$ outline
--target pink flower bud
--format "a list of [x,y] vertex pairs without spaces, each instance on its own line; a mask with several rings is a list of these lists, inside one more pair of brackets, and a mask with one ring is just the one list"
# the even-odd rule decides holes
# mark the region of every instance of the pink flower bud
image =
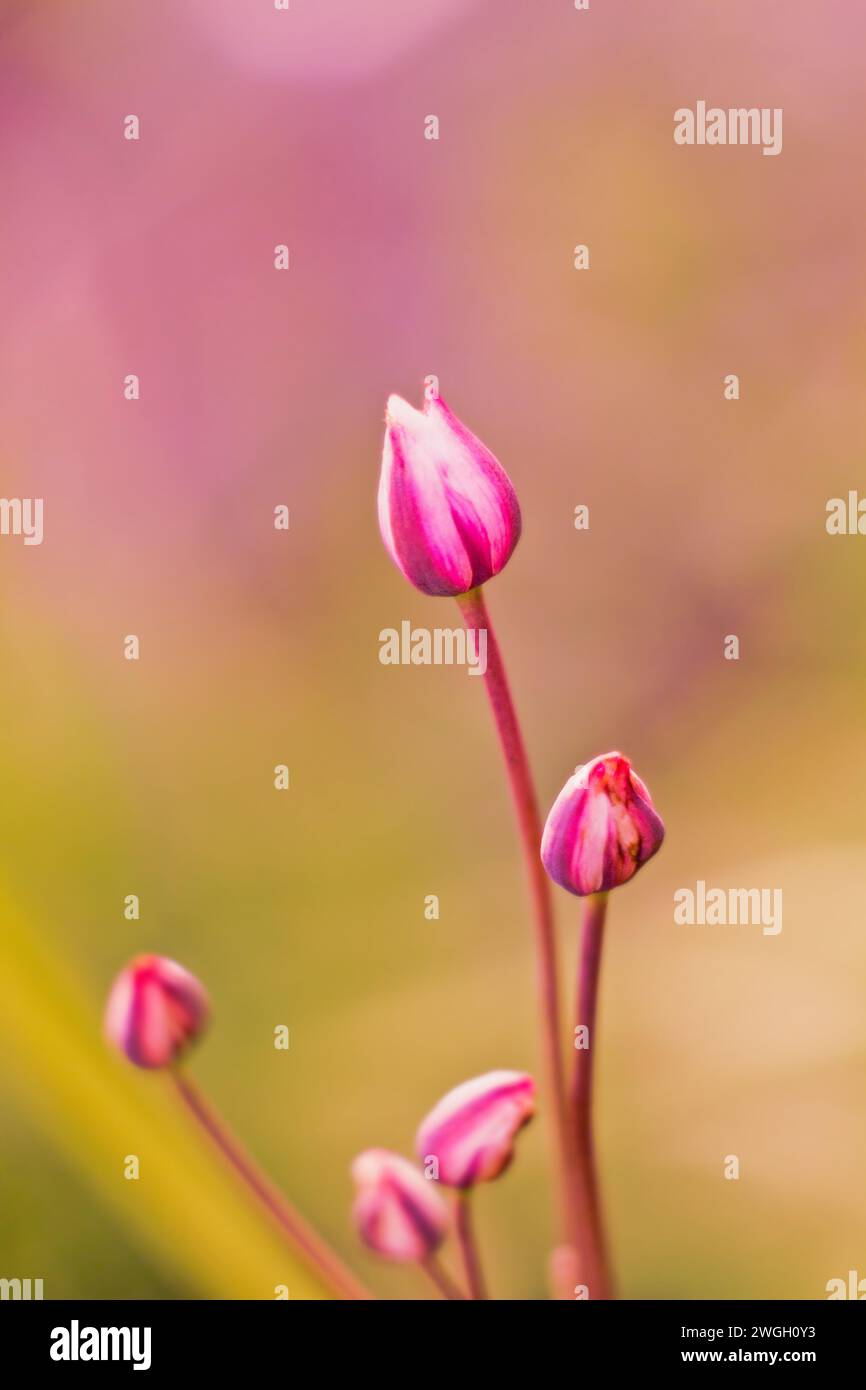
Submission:
[[541,845],[541,858],[550,877],[567,890],[581,896],[609,890],[628,881],[661,846],[665,827],[655,810],[648,789],[621,753],[613,752],[600,756],[577,770],[562,789],[547,818]]
[[456,1188],[469,1188],[478,1182],[493,1179],[503,1172],[512,1159],[515,1136],[534,1114],[535,1083],[528,1074],[500,1069],[463,1083],[450,1091],[434,1108],[420,1126],[416,1138],[416,1151],[425,1163],[433,1157],[438,1161],[438,1176],[443,1183]]
[[443,1240],[448,1220],[447,1210],[432,1181],[425,1178],[413,1164],[400,1155],[380,1148],[363,1151],[354,1161],[351,1169],[357,1192],[352,1212],[361,1240],[380,1255],[399,1261],[421,1261],[431,1255]]
[[508,476],[488,449],[455,417],[440,398],[426,399],[420,412],[396,395],[387,402],[385,439],[378,497],[379,526],[386,549],[406,578],[425,594],[447,596],[462,595],[501,572],[516,546],[522,528],[518,501]]
[[210,1013],[208,995],[198,980],[174,961],[161,956],[142,955],[135,958],[117,977],[110,991],[105,1014],[105,1034],[135,1065],[146,1068],[168,1067],[203,1032]]

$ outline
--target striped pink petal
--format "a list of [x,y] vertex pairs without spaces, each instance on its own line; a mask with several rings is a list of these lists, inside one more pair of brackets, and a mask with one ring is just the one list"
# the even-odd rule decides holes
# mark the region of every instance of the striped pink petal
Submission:
[[664,825],[656,811],[648,789],[621,753],[613,752],[601,756],[582,767],[567,781],[550,811],[542,837],[541,856],[547,872],[557,884],[580,896],[607,891],[628,881],[661,846],[664,836]]
[[195,977],[174,961],[161,956],[143,955],[136,958],[119,974],[110,991],[105,1014],[105,1032],[108,1039],[136,1065],[146,1068],[168,1067],[204,1031],[210,1012],[206,991]]
[[439,1180],[449,1186],[463,1189],[497,1177],[511,1162],[516,1134],[532,1117],[535,1107],[535,1083],[528,1074],[500,1069],[458,1085],[440,1101],[420,1125],[416,1138],[416,1151],[425,1163],[432,1159],[437,1160]]
[[521,518],[517,498],[508,476],[491,452],[456,418],[440,398],[426,400],[422,411],[416,409],[397,396],[390,396],[387,406],[385,439],[378,497],[378,512],[382,539],[393,561],[411,583],[427,594],[452,596],[465,593],[501,572],[521,536]]
[[396,1261],[421,1261],[430,1255],[443,1240],[447,1225],[447,1208],[431,1182],[411,1163],[400,1155],[381,1148],[372,1148],[361,1153],[352,1164],[352,1176],[356,1186],[356,1196],[353,1207],[353,1218],[361,1239],[379,1254]]

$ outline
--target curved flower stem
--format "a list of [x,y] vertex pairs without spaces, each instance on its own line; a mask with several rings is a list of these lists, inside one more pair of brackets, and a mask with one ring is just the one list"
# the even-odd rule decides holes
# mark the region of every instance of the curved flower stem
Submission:
[[575,1160],[573,1134],[566,1111],[566,1083],[563,1056],[555,933],[551,885],[540,859],[541,823],[529,764],[499,647],[489,617],[481,588],[477,588],[457,598],[467,630],[487,630],[487,666],[485,684],[502,749],[516,813],[533,907],[540,1033],[547,1099],[550,1117],[561,1217],[567,1241],[573,1246],[578,1236],[577,1204],[572,1173]]
[[592,1096],[593,1062],[596,1049],[596,1025],[602,942],[607,906],[608,893],[596,893],[587,898],[584,913],[578,974],[576,1005],[576,1025],[586,1028],[586,1046],[576,1047],[571,1092],[578,1162],[580,1238],[579,1242],[581,1281],[587,1285],[590,1298],[604,1300],[613,1297],[599,1196],[592,1123]]
[[233,1136],[193,1082],[178,1070],[173,1069],[171,1075],[181,1099],[206,1132],[209,1138],[254,1193],[275,1223],[289,1239],[290,1243],[309,1265],[339,1298],[349,1300],[367,1300],[373,1296],[368,1291],[266,1176]]
[[431,1255],[421,1262],[421,1266],[427,1275],[434,1284],[444,1299],[454,1301],[464,1301],[465,1296],[435,1256]]
[[458,1191],[455,1196],[455,1211],[456,1229],[468,1287],[470,1300],[487,1300],[488,1296],[480,1262],[473,1226],[470,1206],[471,1196],[470,1192]]

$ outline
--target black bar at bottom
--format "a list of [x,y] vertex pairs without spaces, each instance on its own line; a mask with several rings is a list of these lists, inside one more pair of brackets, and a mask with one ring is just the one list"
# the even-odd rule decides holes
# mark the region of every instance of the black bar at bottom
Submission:
[[[861,1312],[840,1302],[642,1302],[531,1304],[487,1304],[473,1310],[468,1304],[257,1302],[0,1302],[0,1346],[5,1367],[17,1363],[19,1378],[31,1370],[61,1376],[135,1373],[157,1375],[181,1372],[239,1374],[255,1384],[268,1373],[297,1374],[305,1363],[307,1372],[318,1363],[331,1374],[343,1356],[355,1375],[365,1364],[371,1373],[378,1365],[417,1383],[439,1363],[441,1373],[459,1345],[457,1363],[465,1373],[477,1356],[486,1378],[500,1357],[512,1366],[528,1357],[542,1371],[554,1346],[565,1354],[575,1374],[583,1367],[656,1371],[714,1365],[731,1370],[758,1364],[771,1369],[799,1364],[825,1373],[857,1365],[866,1324]],[[456,1329],[460,1343],[444,1341]]]

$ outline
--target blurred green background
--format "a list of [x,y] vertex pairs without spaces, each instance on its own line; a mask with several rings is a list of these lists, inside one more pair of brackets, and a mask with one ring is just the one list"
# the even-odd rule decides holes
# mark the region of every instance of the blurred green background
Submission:
[[[270,1297],[280,1281],[300,1298],[316,1291],[190,1130],[160,1082],[110,1057],[100,1039],[104,995],[117,969],[142,949],[173,955],[207,984],[216,1017],[191,1069],[258,1158],[383,1297],[422,1296],[422,1280],[360,1253],[349,1223],[351,1157],[374,1143],[409,1153],[417,1121],[449,1086],[492,1067],[537,1069],[532,954],[517,845],[482,686],[458,669],[381,667],[380,628],[457,623],[456,607],[414,593],[383,554],[374,511],[384,400],[392,390],[418,401],[425,375],[504,462],[522,499],[525,534],[507,570],[488,590],[546,809],[576,763],[618,746],[647,781],[668,829],[663,853],[610,904],[597,1098],[604,1191],[622,1293],[633,1298],[822,1298],[827,1280],[866,1268],[864,1068],[866,1040],[862,779],[864,770],[864,538],[827,536],[825,504],[862,480],[864,324],[861,50],[866,18],[840,1],[707,7],[496,3],[298,3],[287,16],[251,4],[155,3],[140,11],[97,0],[86,8],[0,6],[4,104],[16,112],[1,138],[5,323],[0,351],[0,463],[3,495],[45,497],[45,544],[0,537],[0,829],[4,872],[0,929],[0,1276],[43,1277],[46,1297]],[[494,1295],[543,1298],[551,1228],[543,1114],[524,1134],[512,1171],[478,1195],[478,1219]],[[784,153],[675,147],[672,111],[697,100],[784,108]],[[701,880],[718,887],[782,887],[784,928],[673,926],[673,892]],[[570,992],[578,904],[556,895]],[[141,141],[121,139],[126,113],[141,115]],[[141,400],[122,399],[126,373],[141,374]],[[123,1180],[125,1154],[141,1155],[141,1181]],[[292,270],[273,270],[273,246],[290,245]],[[274,764],[289,764],[291,790],[273,790]],[[140,636],[141,661],[123,660],[125,634]],[[276,504],[291,506],[290,532],[272,528]],[[123,919],[126,894],[140,894],[141,921]],[[591,270],[573,270],[575,244],[590,246]],[[722,660],[726,634],[740,636],[740,661]],[[741,400],[723,399],[727,373],[740,374]],[[440,141],[422,139],[427,114],[440,115]],[[577,504],[590,506],[590,531],[573,530]],[[290,1051],[271,1045],[278,1023],[290,1026]],[[440,921],[423,917],[429,893],[440,895]],[[724,1156],[734,1153],[742,1176],[725,1182]]]

